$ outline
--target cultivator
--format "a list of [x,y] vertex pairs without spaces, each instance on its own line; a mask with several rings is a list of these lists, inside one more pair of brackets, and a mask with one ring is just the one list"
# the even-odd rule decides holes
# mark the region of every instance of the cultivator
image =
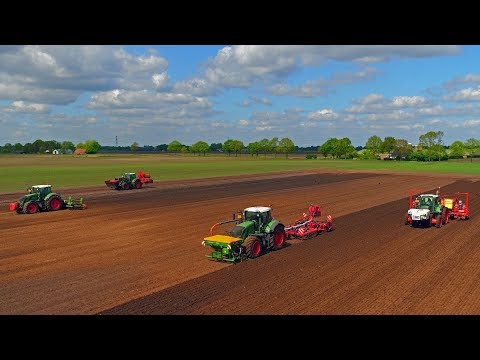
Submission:
[[65,208],[75,210],[82,210],[87,208],[87,204],[83,202],[83,198],[77,199],[73,199],[70,195],[65,201],[64,199],[64,204]]
[[321,216],[321,208],[319,204],[315,205],[311,204],[308,209],[308,213],[303,213],[302,217],[297,220],[293,225],[289,225],[285,227],[285,231],[287,239],[295,238],[302,239],[306,239],[314,237],[320,233],[326,231],[328,232],[333,230],[333,220],[331,214],[326,217],[327,221],[320,221],[314,218]]

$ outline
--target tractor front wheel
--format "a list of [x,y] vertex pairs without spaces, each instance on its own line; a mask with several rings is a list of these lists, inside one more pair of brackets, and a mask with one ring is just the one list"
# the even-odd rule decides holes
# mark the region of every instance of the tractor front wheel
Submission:
[[64,203],[60,196],[56,195],[52,195],[49,199],[47,203],[47,209],[50,211],[56,211],[61,209]]
[[248,236],[245,240],[242,245],[244,247],[246,256],[249,258],[255,258],[259,256],[260,256],[262,249],[261,243],[259,238],[256,236]]
[[142,186],[142,182],[138,179],[134,182],[134,186],[136,189],[140,189]]
[[25,203],[23,208],[23,212],[27,214],[32,214],[37,212],[38,211],[38,207],[37,203],[33,201],[28,201],[30,202]]
[[273,250],[277,250],[283,247],[285,243],[285,239],[286,235],[283,226],[277,226],[274,231],[272,237],[273,235],[273,243],[272,248]]

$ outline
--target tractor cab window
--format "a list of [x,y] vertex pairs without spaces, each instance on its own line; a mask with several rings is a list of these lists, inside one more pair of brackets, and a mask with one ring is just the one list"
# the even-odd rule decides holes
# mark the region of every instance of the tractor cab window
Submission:
[[257,220],[258,218],[258,213],[256,212],[246,211],[245,214],[245,220],[248,221]]
[[432,205],[433,201],[431,197],[423,197],[420,202],[421,207],[422,205],[424,206],[428,206]]

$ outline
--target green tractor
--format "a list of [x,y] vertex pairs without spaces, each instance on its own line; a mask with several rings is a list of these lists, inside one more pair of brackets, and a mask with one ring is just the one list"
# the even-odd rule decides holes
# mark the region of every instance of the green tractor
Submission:
[[423,194],[419,195],[413,200],[413,190],[410,193],[410,204],[405,223],[407,225],[411,225],[412,227],[425,226],[429,227],[433,226],[440,227],[448,222],[448,213],[449,209],[444,206],[438,194]]
[[143,185],[149,183],[153,183],[153,179],[152,179],[150,174],[141,171],[136,174],[132,172],[128,172],[124,173],[121,177],[109,180],[105,180],[105,184],[110,188],[117,190],[141,189]]
[[23,196],[16,202],[10,204],[10,210],[15,211],[19,214],[25,213],[26,214],[32,214],[41,211],[55,211],[67,208],[74,209],[82,209],[86,208],[86,204],[83,203],[83,199],[75,200],[70,197],[66,200],[63,200],[60,194],[52,192],[52,188],[51,185],[36,185],[29,188],[27,195]]
[[[210,236],[205,238],[201,243],[205,246],[209,246],[214,250],[206,257],[219,261],[226,261],[233,262],[249,258],[255,258],[259,256],[264,252],[268,250],[277,250],[284,246],[286,237],[285,230],[285,226],[277,220],[273,219],[270,207],[258,206],[245,208],[243,212],[238,212],[233,214],[233,219],[217,223],[212,226],[210,230]],[[213,229],[219,225],[233,222],[237,224],[225,235],[213,235]]]

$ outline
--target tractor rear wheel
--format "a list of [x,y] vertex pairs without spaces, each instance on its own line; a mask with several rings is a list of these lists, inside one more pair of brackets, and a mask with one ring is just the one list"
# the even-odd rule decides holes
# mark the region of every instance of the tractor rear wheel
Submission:
[[46,206],[49,211],[56,211],[61,209],[62,207],[63,201],[59,195],[52,195],[49,199]]
[[283,247],[285,243],[285,238],[286,236],[285,231],[283,226],[277,226],[274,231],[272,237],[273,235],[273,241],[272,248],[273,250],[277,250]]
[[140,189],[142,187],[142,183],[138,178],[134,183],[135,190],[136,189]]
[[436,222],[435,226],[438,228],[442,227],[442,216],[441,214],[437,214],[435,220],[436,218]]
[[38,207],[37,203],[33,201],[28,201],[30,202],[25,203],[23,208],[23,212],[27,214],[32,214],[37,212],[38,211]]
[[245,250],[244,251],[247,257],[250,258],[255,258],[261,255],[262,248],[260,240],[257,236],[248,236],[245,240],[242,245],[243,246]]
[[123,190],[128,190],[130,189],[130,185],[126,182],[122,182],[120,185],[120,189]]

